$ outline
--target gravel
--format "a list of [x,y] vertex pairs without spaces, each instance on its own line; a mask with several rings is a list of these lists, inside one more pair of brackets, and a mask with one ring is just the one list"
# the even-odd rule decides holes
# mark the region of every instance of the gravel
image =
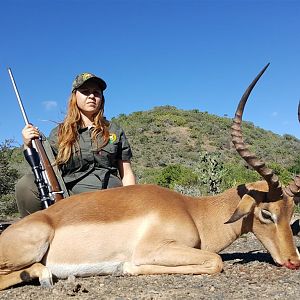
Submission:
[[[241,237],[221,253],[224,263],[224,271],[216,275],[179,275],[117,276],[98,276],[86,278],[70,278],[66,280],[60,280],[51,288],[43,288],[36,282],[11,288],[0,292],[0,300],[23,299],[60,299],[113,299],[117,300],[130,299],[223,299],[287,299],[291,300],[300,298],[300,270],[290,270],[286,268],[276,266],[269,255],[251,232]],[[299,250],[300,247],[300,236],[294,237]]]

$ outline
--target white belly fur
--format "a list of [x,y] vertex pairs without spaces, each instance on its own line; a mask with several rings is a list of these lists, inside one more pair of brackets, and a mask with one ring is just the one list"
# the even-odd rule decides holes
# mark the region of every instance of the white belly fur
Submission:
[[46,265],[54,276],[61,279],[68,278],[69,276],[84,277],[96,275],[109,275],[113,274],[120,275],[123,273],[123,262],[115,262],[104,262],[92,264],[46,264]]

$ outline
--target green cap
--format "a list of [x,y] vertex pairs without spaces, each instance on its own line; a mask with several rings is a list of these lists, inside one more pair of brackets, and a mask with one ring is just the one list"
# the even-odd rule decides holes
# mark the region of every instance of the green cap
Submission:
[[73,82],[72,87],[72,91],[73,91],[81,86],[88,80],[92,79],[98,82],[101,89],[103,91],[105,90],[107,86],[104,80],[91,73],[86,73],[88,72],[77,75],[74,81]]

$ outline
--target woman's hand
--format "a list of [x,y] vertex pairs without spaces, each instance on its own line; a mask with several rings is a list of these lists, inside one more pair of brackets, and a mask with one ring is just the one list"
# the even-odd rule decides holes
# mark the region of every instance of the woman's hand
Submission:
[[25,149],[28,148],[32,147],[32,140],[38,138],[39,136],[39,132],[37,128],[30,124],[29,124],[25,126],[22,131],[22,135]]

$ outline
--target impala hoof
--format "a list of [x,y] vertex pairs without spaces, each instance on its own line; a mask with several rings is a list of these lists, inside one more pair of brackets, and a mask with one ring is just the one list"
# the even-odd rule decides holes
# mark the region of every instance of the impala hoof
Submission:
[[53,285],[53,279],[52,274],[48,268],[44,268],[40,277],[39,278],[40,285],[45,288],[51,288]]

